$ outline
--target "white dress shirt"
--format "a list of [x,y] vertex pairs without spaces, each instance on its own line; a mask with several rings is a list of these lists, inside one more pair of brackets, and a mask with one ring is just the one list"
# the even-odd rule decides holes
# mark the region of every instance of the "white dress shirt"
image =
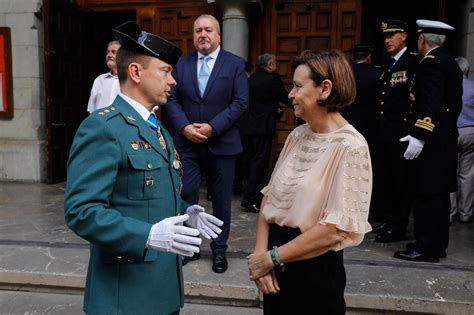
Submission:
[[110,72],[99,75],[96,79],[95,78],[92,88],[87,108],[87,112],[91,113],[96,110],[106,107],[112,104],[115,98],[120,91],[120,87],[119,83],[118,76],[114,75]]

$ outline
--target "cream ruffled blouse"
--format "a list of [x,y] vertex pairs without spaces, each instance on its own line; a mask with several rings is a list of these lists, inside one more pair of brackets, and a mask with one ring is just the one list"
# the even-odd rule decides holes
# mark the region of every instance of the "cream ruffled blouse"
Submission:
[[372,173],[370,157],[367,144],[362,135],[351,125],[346,125],[334,132],[321,134],[314,133],[306,123],[297,127],[289,134],[274,170],[269,183],[261,192],[267,196],[267,201],[262,211],[267,222],[294,228],[298,228],[303,232],[317,224],[334,224],[341,230],[349,232],[349,236],[342,242],[336,245],[332,250],[339,250],[349,246],[356,246],[362,242],[364,234],[370,231],[371,227],[368,221],[368,215],[372,186]]

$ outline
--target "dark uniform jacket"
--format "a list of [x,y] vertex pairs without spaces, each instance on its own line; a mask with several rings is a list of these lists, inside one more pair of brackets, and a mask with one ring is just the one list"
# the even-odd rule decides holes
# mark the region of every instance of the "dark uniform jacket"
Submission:
[[455,61],[440,48],[435,48],[421,60],[415,82],[415,91],[416,101],[413,110],[413,120],[410,127],[410,135],[426,142],[419,157],[416,161],[415,169],[417,173],[415,185],[415,190],[422,193],[444,193],[456,190],[457,164],[457,139],[458,133],[456,125],[456,121],[462,106],[462,73]]
[[84,309],[87,314],[113,315],[118,314],[168,314],[179,309],[183,304],[183,285],[181,258],[176,254],[147,250],[146,244],[152,225],[167,217],[178,215],[189,206],[180,199],[181,181],[180,163],[174,149],[172,139],[163,127],[162,131],[167,145],[167,151],[163,150],[154,131],[149,128],[141,116],[122,97],[118,96],[112,105],[96,111],[83,121],[75,137],[70,153],[65,201],[65,219],[67,224],[76,234],[90,242],[90,257],[84,295]]
[[378,101],[378,85],[380,72],[379,69],[365,62],[363,63],[357,63],[353,66],[356,85],[356,97],[353,104],[343,112],[343,116],[365,137],[370,146],[372,142],[375,132]]
[[402,55],[391,70],[386,69],[382,73],[380,79],[380,99],[377,116],[378,120],[378,124],[377,141],[384,142],[390,142],[401,138],[407,135],[410,129],[409,122],[412,102],[410,100],[410,86],[420,58],[417,54],[411,53],[407,49]]
[[281,79],[278,73],[269,73],[263,70],[259,70],[254,74],[249,77],[249,107],[240,120],[240,132],[244,135],[274,135],[276,128],[278,106],[280,101],[289,107],[293,106],[288,98],[288,92],[285,88]]

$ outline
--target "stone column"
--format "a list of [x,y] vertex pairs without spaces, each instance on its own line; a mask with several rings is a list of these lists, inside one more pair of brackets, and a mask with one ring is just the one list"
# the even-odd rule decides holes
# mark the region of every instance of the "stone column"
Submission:
[[223,13],[222,24],[222,48],[241,57],[245,60],[248,60],[249,30],[248,21],[246,16],[247,6],[250,0],[216,0]]

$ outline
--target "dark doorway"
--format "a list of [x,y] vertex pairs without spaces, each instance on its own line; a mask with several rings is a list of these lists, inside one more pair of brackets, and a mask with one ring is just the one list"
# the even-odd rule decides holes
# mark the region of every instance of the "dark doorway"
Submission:
[[45,44],[45,93],[46,115],[46,155],[47,179],[50,184],[66,180],[66,168],[70,147],[78,127],[87,114],[87,103],[94,78],[101,73],[107,72],[105,61],[106,44],[113,39],[111,29],[123,22],[135,19],[135,11],[120,11],[98,12],[79,10],[74,2],[66,1],[45,0],[43,3]]
[[[136,21],[136,15],[135,11],[107,11],[105,12],[95,12],[91,13],[91,22],[93,26],[93,31],[90,35],[90,45],[86,48],[90,50],[90,64],[88,61],[88,67],[90,67],[90,73],[91,75],[89,83],[89,91],[92,86],[93,80],[99,75],[109,71],[106,65],[105,58],[107,43],[115,39],[114,38],[111,30],[122,23],[129,21]],[[85,110],[88,104],[84,104],[84,112]]]

